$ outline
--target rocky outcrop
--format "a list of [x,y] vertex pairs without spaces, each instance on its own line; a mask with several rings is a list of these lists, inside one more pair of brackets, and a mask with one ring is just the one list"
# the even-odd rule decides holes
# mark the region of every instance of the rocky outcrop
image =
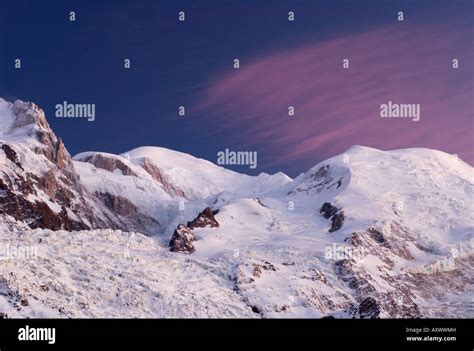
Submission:
[[18,158],[18,156],[16,152],[7,144],[3,144],[2,146],[2,150],[3,150],[7,158],[8,159],[12,162],[18,167],[23,170],[23,168]]
[[315,171],[310,172],[300,184],[293,190],[289,192],[288,191],[288,195],[293,195],[299,193],[308,193],[314,190],[317,194],[325,190],[338,189],[342,186],[345,176],[341,175],[336,176],[331,174],[331,170],[329,165],[325,165],[320,167]]
[[108,193],[98,193],[97,195],[108,208],[114,213],[120,216],[129,216],[137,214],[137,207],[126,198],[121,196],[115,195]]
[[194,234],[189,228],[182,224],[180,224],[176,229],[173,234],[169,244],[171,252],[179,252],[183,253],[192,254],[195,250],[194,244],[195,238]]
[[160,169],[151,159],[145,157],[140,160],[141,166],[146,172],[152,176],[152,178],[162,184],[163,188],[169,195],[174,196],[178,196],[183,198],[187,198],[184,191],[170,183],[168,179]]
[[320,214],[322,214],[325,219],[331,219],[331,227],[328,232],[333,232],[338,230],[341,229],[344,223],[345,217],[344,212],[340,209],[328,202],[325,202],[321,208],[320,210]]
[[107,193],[100,192],[96,194],[97,196],[108,209],[114,214],[119,217],[121,223],[129,230],[139,231],[145,234],[151,235],[155,234],[155,230],[161,226],[158,220],[147,214],[140,212],[136,206],[131,201],[124,197]]
[[357,318],[364,319],[375,319],[379,318],[380,314],[380,307],[378,303],[374,298],[370,297],[368,297],[360,303],[357,307],[353,308],[351,312],[352,316]]
[[62,207],[59,213],[53,211],[45,202],[37,201],[31,202],[26,199],[23,193],[18,194],[9,187],[3,179],[0,179],[0,197],[1,201],[0,208],[0,214],[6,214],[11,216],[15,219],[27,223],[30,228],[34,229],[38,228],[56,230],[81,230],[90,229],[86,224],[69,218],[66,208]]
[[219,227],[219,223],[217,221],[214,216],[218,211],[213,211],[210,207],[206,207],[193,221],[187,223],[187,225],[180,224],[176,229],[173,234],[169,244],[171,252],[183,252],[191,254],[195,251],[194,244],[193,244],[196,239],[194,234],[192,230],[196,228],[200,228],[211,227],[209,228]]
[[255,198],[254,201],[256,202],[261,206],[265,208],[267,208],[269,207],[265,205],[260,198]]
[[376,291],[375,287],[371,283],[372,280],[370,275],[365,272],[365,270],[359,269],[360,267],[354,259],[344,259],[336,261],[334,265],[336,274],[340,279],[346,283],[351,289],[355,291],[356,296],[364,297],[369,296],[375,293]]
[[[352,256],[336,261],[334,265],[336,275],[353,290],[356,298],[361,304],[350,309],[349,314],[356,318],[376,318],[381,317],[388,318],[418,318],[422,316],[414,294],[414,289],[408,279],[398,274],[391,274],[397,260],[413,260],[409,247],[414,247],[414,235],[410,233],[398,223],[393,223],[383,223],[383,230],[372,227],[362,232],[353,233],[344,241],[350,245]],[[378,260],[377,271],[367,271],[362,264],[367,256]],[[388,290],[379,288],[381,282],[391,288]],[[388,272],[378,276],[377,272]]]
[[322,214],[325,219],[328,219],[335,215],[338,211],[338,208],[330,203],[329,202],[325,202],[321,208],[320,210],[320,214]]
[[329,230],[329,232],[333,232],[338,230],[342,228],[343,224],[344,224],[345,216],[343,211],[340,211],[333,216],[332,215],[331,222],[331,227]]
[[374,228],[369,228],[367,231],[367,232],[372,239],[379,244],[384,246],[390,248],[390,246],[388,242],[382,233]]
[[206,207],[193,221],[189,222],[188,222],[187,226],[191,229],[200,228],[211,227],[209,228],[219,227],[219,223],[217,221],[214,216],[217,212],[214,212],[210,207]]
[[138,175],[122,160],[118,156],[105,154],[101,153],[96,153],[77,159],[77,161],[85,162],[92,164],[97,168],[106,170],[110,172],[116,171],[117,169],[121,171],[123,175],[137,177]]

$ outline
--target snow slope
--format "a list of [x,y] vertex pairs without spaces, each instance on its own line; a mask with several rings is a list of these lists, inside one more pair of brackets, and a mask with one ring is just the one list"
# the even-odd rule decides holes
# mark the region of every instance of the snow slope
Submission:
[[137,233],[103,230],[73,232],[42,230],[18,229],[13,232],[0,230],[0,243],[8,242],[11,248],[21,248],[35,254],[16,259],[6,259],[4,254],[0,266],[0,311],[12,318],[47,318],[51,317],[76,318],[107,317],[111,318],[154,317],[167,318],[190,317],[202,318],[219,317],[243,317],[252,318],[253,314],[233,291],[227,273],[229,263],[208,261],[171,253],[150,238]]
[[[216,216],[221,227],[210,229],[197,229],[196,256],[212,258],[244,255],[246,261],[240,265],[245,273],[241,283],[244,296],[260,306],[265,316],[320,316],[327,314],[346,316],[354,301],[361,302],[365,297],[379,294],[378,301],[386,305],[380,316],[389,317],[430,316],[473,316],[472,270],[466,269],[473,261],[474,236],[472,167],[457,158],[438,151],[423,149],[410,149],[385,152],[356,145],[345,153],[321,163],[294,181],[288,195],[280,197],[243,198],[224,205]],[[334,233],[328,233],[330,222],[318,214],[320,209],[327,200],[344,210],[346,217],[343,227]],[[334,258],[327,259],[325,251],[335,245],[339,247],[352,247],[354,255],[348,257],[350,264],[346,272],[339,272]],[[277,270],[259,269],[268,278],[262,279],[251,272],[255,265],[266,266],[264,262],[270,262]],[[436,302],[426,302],[425,298],[436,291],[439,295]],[[445,304],[452,307],[434,308],[431,304]],[[339,279],[329,284],[324,283],[334,278],[335,271]],[[444,301],[449,294],[455,302]],[[351,246],[353,242],[363,242],[357,246]],[[424,285],[418,285],[417,280],[424,281]],[[350,239],[355,232],[357,240]]]
[[[153,234],[165,233],[169,237],[178,224],[179,220],[191,219],[205,207],[214,205],[216,201],[236,199],[246,196],[259,196],[270,193],[283,193],[285,187],[291,183],[292,179],[282,173],[271,175],[263,173],[258,176],[250,176],[237,173],[215,165],[206,160],[196,158],[190,155],[158,147],[142,147],[120,155],[94,152],[87,152],[79,154],[74,157],[74,165],[84,185],[91,193],[102,192],[124,196],[142,211],[157,219],[162,225]],[[128,174],[131,172],[135,175],[125,175],[121,169],[105,169],[97,167],[85,160],[99,156],[126,164]],[[159,174],[159,177],[154,177],[143,168],[144,160],[150,163]],[[165,188],[173,188],[174,192],[167,192]]]
[[292,180],[281,172],[274,175],[270,175],[263,173],[256,177],[240,174],[216,165],[204,159],[199,159],[187,154],[163,148],[155,147],[141,147],[130,151],[123,155],[128,155],[132,161],[146,157],[154,161],[168,176],[177,186],[184,190],[187,195],[191,198],[208,198],[216,195],[222,192],[237,192],[249,195],[274,191]]
[[[321,317],[325,316],[352,317],[366,296],[375,296],[381,307],[380,317],[470,317],[474,315],[472,300],[473,226],[472,211],[472,168],[460,160],[441,152],[423,149],[411,149],[386,152],[354,146],[344,154],[320,163],[290,184],[286,193],[274,191],[268,196],[258,192],[259,197],[232,196],[217,203],[219,228],[196,228],[196,252],[192,255],[170,253],[165,249],[166,240],[117,231],[67,232],[16,230],[3,237],[13,246],[30,247],[41,240],[40,258],[27,265],[13,262],[3,266],[3,278],[13,269],[15,276],[4,281],[4,288],[18,292],[17,310],[5,296],[2,309],[12,316],[41,316],[210,317]],[[357,232],[364,243],[355,256],[348,256],[351,268],[342,274],[338,271],[336,259],[327,255],[328,248],[350,246],[347,239]],[[336,204],[348,213],[343,228],[333,233],[328,233],[329,222],[318,213],[326,200]],[[389,245],[381,245],[366,233],[373,226]],[[123,184],[124,175],[107,173],[102,179]],[[28,296],[29,306],[25,307],[18,302],[23,295]],[[53,286],[45,293],[40,286],[46,284]],[[134,166],[132,155],[130,161],[133,171],[141,172]],[[190,189],[183,179],[179,186]],[[182,222],[192,219],[180,214]],[[165,171],[170,169],[156,160]],[[87,172],[80,170],[81,178]],[[73,304],[67,301],[73,295]],[[366,283],[361,285],[361,275]]]
[[[448,244],[470,239],[473,235],[474,191],[474,175],[473,168],[454,155],[450,155],[439,151],[419,148],[388,151],[382,151],[365,147],[355,146],[342,154],[314,166],[301,180],[295,180],[295,200],[304,202],[308,193],[317,195],[316,208],[326,201],[331,201],[345,209],[346,216],[351,219],[349,232],[365,229],[376,220],[396,221],[408,227],[420,235],[420,239]],[[317,189],[311,189],[311,176],[324,166],[328,166],[332,170],[329,176],[338,179],[344,177],[340,189],[324,189],[318,193]],[[309,204],[302,207],[308,208]]]

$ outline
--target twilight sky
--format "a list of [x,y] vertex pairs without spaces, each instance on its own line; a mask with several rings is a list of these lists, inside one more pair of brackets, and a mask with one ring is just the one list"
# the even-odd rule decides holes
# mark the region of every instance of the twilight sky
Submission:
[[[233,167],[237,171],[251,174],[281,170],[292,176],[304,172],[321,160],[343,152],[354,144],[384,149],[427,147],[457,154],[470,164],[474,164],[474,41],[474,3],[470,0],[348,1],[249,0],[221,1],[46,1],[0,0],[0,95],[8,100],[19,99],[33,101],[45,110],[50,123],[72,154],[92,150],[120,153],[139,146],[150,145],[171,148],[216,162],[217,152],[224,149],[258,151],[258,168],[254,171],[245,166]],[[96,103],[96,121],[88,122],[84,119],[55,119],[53,106],[66,100],[72,103]],[[421,119],[418,123],[408,119],[381,119],[380,105],[389,101],[421,105]],[[180,10],[186,11],[186,23],[178,22],[177,15]],[[77,22],[69,22],[68,11],[76,11]],[[287,22],[287,11],[295,11],[295,22]],[[131,70],[125,70],[122,63],[125,58],[131,59]],[[186,117],[178,116],[179,105],[186,106]],[[15,58],[22,58],[22,69],[14,69]],[[405,21],[397,22],[397,11],[404,11]],[[241,69],[233,69],[233,58],[240,59]],[[349,69],[343,69],[341,61],[346,58],[350,60]],[[452,69],[453,58],[459,59],[459,69]],[[295,116],[288,116],[289,105],[295,107]]]

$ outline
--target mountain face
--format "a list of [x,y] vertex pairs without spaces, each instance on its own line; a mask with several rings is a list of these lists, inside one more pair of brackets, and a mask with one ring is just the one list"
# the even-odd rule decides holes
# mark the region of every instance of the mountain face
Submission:
[[121,155],[93,152],[83,153],[71,158],[63,143],[51,130],[42,111],[35,104],[18,101],[12,104],[0,99],[0,246],[0,316],[21,317],[289,317],[380,318],[473,317],[474,181],[472,167],[452,155],[430,149],[410,149],[390,151],[354,146],[343,154],[320,163],[294,180],[281,173],[253,177],[233,172],[183,153],[156,147],[142,147]]
[[0,99],[0,144],[3,151],[0,155],[0,212],[9,220],[21,221],[33,229],[38,228],[57,230],[81,230],[95,228],[120,228],[119,223],[113,220],[114,215],[98,203],[94,197],[90,196],[82,185],[76,172],[70,156],[61,139],[57,138],[49,126],[42,110],[32,103],[17,101],[13,104]]

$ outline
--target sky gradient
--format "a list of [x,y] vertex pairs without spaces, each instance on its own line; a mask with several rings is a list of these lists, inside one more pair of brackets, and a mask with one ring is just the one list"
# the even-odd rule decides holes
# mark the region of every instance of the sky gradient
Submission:
[[[340,153],[356,144],[385,149],[428,147],[455,154],[474,165],[474,93],[473,2],[469,0],[441,1],[202,1],[166,1],[133,3],[125,1],[69,2],[49,1],[45,3],[1,0],[0,43],[0,95],[8,100],[20,99],[33,101],[45,110],[50,123],[72,154],[90,150],[120,153],[139,146],[161,146],[185,152],[216,162],[216,153],[223,149],[258,151],[258,167],[255,171],[241,165],[232,169],[249,174],[282,171],[294,177],[320,161]],[[96,121],[54,118],[54,106],[65,100],[72,103],[96,103]],[[421,105],[421,120],[379,118],[380,104],[390,101],[397,103],[416,103]],[[186,11],[187,20],[183,23],[177,22],[177,12]],[[68,22],[69,10],[76,10],[77,22]],[[123,68],[123,58],[130,58],[132,63],[130,71]],[[22,69],[13,68],[14,58],[22,58]],[[287,22],[287,11],[295,11],[295,22]],[[186,117],[180,117],[177,110],[180,105],[186,106]],[[233,70],[233,58],[240,58],[241,69]],[[397,22],[397,13],[404,10],[405,22]],[[343,58],[350,59],[350,69],[342,69]],[[459,59],[459,69],[452,69],[452,58]],[[288,116],[289,105],[295,107],[295,116]]]

